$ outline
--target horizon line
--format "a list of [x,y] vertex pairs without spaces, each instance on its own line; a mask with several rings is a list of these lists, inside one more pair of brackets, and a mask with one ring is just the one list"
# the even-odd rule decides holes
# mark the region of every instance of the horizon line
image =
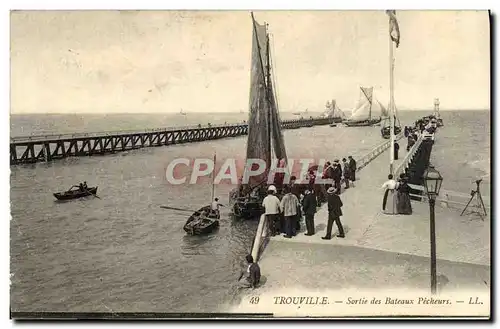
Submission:
[[[95,115],[116,114],[175,114],[180,115],[180,112],[153,112],[149,111],[113,112],[84,112],[86,111],[78,112],[20,112],[8,113],[11,115],[20,115],[35,114],[39,115],[54,114],[63,114],[67,115],[76,114],[91,114]],[[440,108],[439,111],[443,111],[447,112],[452,111],[489,111],[491,108],[478,108],[474,109],[458,108],[453,109],[447,108]],[[248,114],[248,111],[242,112],[244,113],[229,111],[207,112],[198,112],[195,111],[191,112],[182,112],[188,114],[212,114],[216,113],[225,114]],[[414,111],[416,112],[421,111],[425,111],[434,110],[434,108],[416,108],[412,109],[404,108],[398,108],[397,111],[408,112]],[[281,110],[278,112],[283,113],[292,114],[298,112],[302,114],[315,113],[323,113],[326,111],[315,111],[303,112],[295,110],[289,111],[283,111]]]

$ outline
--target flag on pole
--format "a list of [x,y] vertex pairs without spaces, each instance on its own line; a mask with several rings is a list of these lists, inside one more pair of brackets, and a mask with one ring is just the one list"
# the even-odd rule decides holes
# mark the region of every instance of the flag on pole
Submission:
[[388,15],[390,19],[389,18],[390,30],[390,36],[392,40],[396,44],[396,48],[398,48],[400,41],[400,34],[399,25],[396,16],[396,11],[394,10],[385,10]]

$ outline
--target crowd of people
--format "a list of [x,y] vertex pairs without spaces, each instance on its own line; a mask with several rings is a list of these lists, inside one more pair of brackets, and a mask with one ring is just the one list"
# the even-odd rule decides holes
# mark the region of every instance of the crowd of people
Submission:
[[342,165],[338,159],[332,162],[327,162],[320,178],[327,179],[331,179],[334,184],[321,184],[317,183],[317,167],[312,167],[309,171],[307,178],[307,184],[296,184],[296,177],[292,176],[290,180],[290,184],[283,186],[281,193],[283,195],[281,199],[277,197],[278,191],[275,185],[270,185],[267,191],[267,195],[264,199],[262,204],[264,208],[270,236],[275,236],[282,233],[285,238],[291,238],[297,235],[300,230],[301,221],[304,216],[306,229],[305,235],[310,236],[315,235],[315,230],[314,217],[319,206],[324,202],[328,202],[328,210],[329,216],[326,235],[322,239],[328,240],[332,238],[332,233],[333,223],[337,224],[338,232],[337,238],[345,238],[345,233],[340,218],[343,214],[341,209],[343,205],[339,195],[342,190],[342,183],[345,184],[344,188],[346,189],[353,185],[356,178],[356,162],[352,156],[348,156],[349,161],[345,158],[342,159]]

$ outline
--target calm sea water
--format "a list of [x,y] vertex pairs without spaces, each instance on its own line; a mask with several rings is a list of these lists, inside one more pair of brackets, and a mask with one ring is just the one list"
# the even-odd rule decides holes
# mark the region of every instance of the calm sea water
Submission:
[[[189,214],[158,208],[165,205],[196,209],[210,201],[210,184],[171,186],[166,181],[164,172],[168,162],[177,157],[211,157],[216,150],[219,167],[227,157],[245,158],[246,139],[242,137],[208,142],[144,149],[100,157],[84,157],[31,165],[11,167],[11,306],[14,311],[114,311],[207,312],[223,310],[236,295],[235,283],[257,226],[257,222],[232,220],[227,209],[223,208],[220,230],[212,235],[201,237],[186,237],[182,227]],[[489,195],[490,151],[490,111],[442,112],[446,126],[440,132],[431,160],[445,177],[444,188],[465,192],[469,191],[475,178],[484,177],[484,194]],[[41,115],[11,116],[11,136],[44,133],[85,132],[137,129],[204,123],[238,122],[246,119],[246,114],[121,115]],[[327,126],[284,131],[289,157],[325,158],[332,159],[350,154],[359,157],[381,142],[379,128],[331,128]],[[94,198],[63,203],[54,202],[53,192],[63,190],[85,179],[91,186],[98,185],[101,199]],[[402,112],[402,124],[409,124],[426,112]],[[233,185],[218,185],[215,194],[225,201]]]

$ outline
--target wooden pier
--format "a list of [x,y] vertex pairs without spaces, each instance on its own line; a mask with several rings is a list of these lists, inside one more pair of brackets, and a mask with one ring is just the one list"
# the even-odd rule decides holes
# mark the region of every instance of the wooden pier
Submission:
[[[308,291],[323,291],[328,288],[340,292],[347,288],[382,290],[395,289],[399,291],[414,290],[430,293],[430,275],[429,206],[424,197],[418,201],[412,200],[413,215],[385,215],[381,208],[383,193],[382,185],[387,179],[389,157],[385,147],[379,146],[376,151],[371,152],[357,162],[365,164],[359,171],[354,187],[342,191],[343,214],[341,218],[346,234],[346,238],[335,238],[337,229],[334,224],[331,241],[320,239],[325,235],[328,217],[327,204],[321,207],[315,215],[315,236],[305,236],[305,222],[301,222],[301,230],[295,237],[288,239],[281,236],[267,237],[265,216],[261,216],[252,253],[259,263],[266,282],[258,290],[243,294],[241,303],[236,307],[236,311],[255,312],[262,311],[265,306],[253,305],[248,300],[253,296],[276,296],[281,292],[296,291],[304,294]],[[490,273],[490,214],[483,219],[474,214],[461,215],[459,210],[441,206],[437,201],[436,206],[436,227],[438,290],[444,294],[469,289],[478,293],[488,294],[491,282]],[[420,139],[411,150],[395,161],[396,173],[420,171],[422,164],[416,163],[430,155],[422,147],[429,144]],[[331,309],[338,316],[347,315],[337,309]]]
[[[10,164],[12,165],[41,162],[47,162],[68,157],[101,155],[149,147],[155,147],[220,139],[225,138],[242,136],[248,134],[248,126],[245,122],[240,124],[231,124],[165,128],[140,131],[124,131],[89,133],[44,135],[16,137],[10,139]],[[283,129],[294,129],[319,125],[326,125],[331,123],[331,118],[313,118],[307,119],[281,121]]]

